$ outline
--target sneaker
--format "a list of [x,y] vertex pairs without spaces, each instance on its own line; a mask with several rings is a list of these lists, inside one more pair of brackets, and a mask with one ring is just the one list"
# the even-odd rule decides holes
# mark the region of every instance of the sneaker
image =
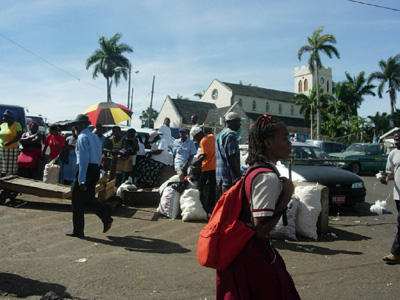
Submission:
[[389,254],[389,255],[384,257],[383,260],[386,261],[387,264],[392,264],[390,265],[399,264],[400,262],[400,255],[398,254]]

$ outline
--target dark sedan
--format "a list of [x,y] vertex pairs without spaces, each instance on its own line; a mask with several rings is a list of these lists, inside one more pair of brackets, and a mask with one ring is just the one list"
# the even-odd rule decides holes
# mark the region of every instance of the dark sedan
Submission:
[[[317,182],[329,188],[329,204],[343,204],[347,206],[352,206],[357,203],[365,201],[366,191],[363,180],[357,175],[346,170],[341,169],[328,159],[331,158],[321,149],[312,145],[304,143],[298,143],[294,142],[292,145],[292,157],[296,159],[301,159],[298,161],[294,161],[291,166],[292,172],[292,181]],[[288,176],[288,162],[278,162],[277,167],[283,176]]]

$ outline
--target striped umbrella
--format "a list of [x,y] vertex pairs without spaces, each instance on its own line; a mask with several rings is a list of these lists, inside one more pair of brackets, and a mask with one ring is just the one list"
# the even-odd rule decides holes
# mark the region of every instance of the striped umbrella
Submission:
[[123,105],[112,102],[101,102],[86,109],[83,114],[87,115],[92,125],[96,126],[96,124],[109,125],[113,124],[117,124],[123,121],[131,120],[132,111]]

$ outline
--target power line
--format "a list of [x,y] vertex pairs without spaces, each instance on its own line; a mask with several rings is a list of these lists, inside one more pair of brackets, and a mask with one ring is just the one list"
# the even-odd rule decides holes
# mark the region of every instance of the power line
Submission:
[[[38,55],[31,51],[25,47],[12,40],[4,35],[0,33],[0,36],[19,47],[25,51],[29,53],[35,57],[54,67],[71,77],[75,79],[79,82],[82,82],[92,87],[100,90],[105,91],[105,89],[101,88],[98,87],[94,85],[79,78],[58,66],[53,63],[52,63]],[[112,93],[113,95],[117,95],[118,94]]]
[[61,68],[45,59],[36,54],[23,46],[14,41],[0,33],[0,37],[1,36],[10,42],[16,45],[22,49],[26,51],[37,58],[58,69],[63,72],[77,80],[79,81],[81,80],[77,77]]
[[390,10],[398,12],[400,12],[400,9],[398,9],[382,6],[374,4],[366,3],[361,1],[351,0],[347,0],[347,1],[356,3],[364,5],[371,6],[384,9]]

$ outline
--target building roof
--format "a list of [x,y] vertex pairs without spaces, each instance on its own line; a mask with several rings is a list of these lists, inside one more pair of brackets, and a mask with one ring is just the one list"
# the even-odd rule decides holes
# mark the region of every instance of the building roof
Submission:
[[276,100],[288,102],[295,102],[294,97],[294,93],[275,90],[257,87],[255,86],[250,86],[223,82],[223,84],[232,90],[234,96],[245,96],[265,99]]
[[[278,118],[285,123],[286,126],[291,127],[296,127],[309,128],[309,127],[304,120],[304,119],[288,117],[273,115],[273,116]],[[262,115],[263,114],[250,113],[246,113],[246,114],[250,120],[251,119],[254,123],[256,121],[258,117]]]
[[203,102],[190,100],[174,99],[171,98],[171,100],[178,112],[182,117],[182,124],[191,124],[191,115],[197,115],[199,124],[203,124],[206,119],[208,111],[216,108],[216,105],[212,103]]

